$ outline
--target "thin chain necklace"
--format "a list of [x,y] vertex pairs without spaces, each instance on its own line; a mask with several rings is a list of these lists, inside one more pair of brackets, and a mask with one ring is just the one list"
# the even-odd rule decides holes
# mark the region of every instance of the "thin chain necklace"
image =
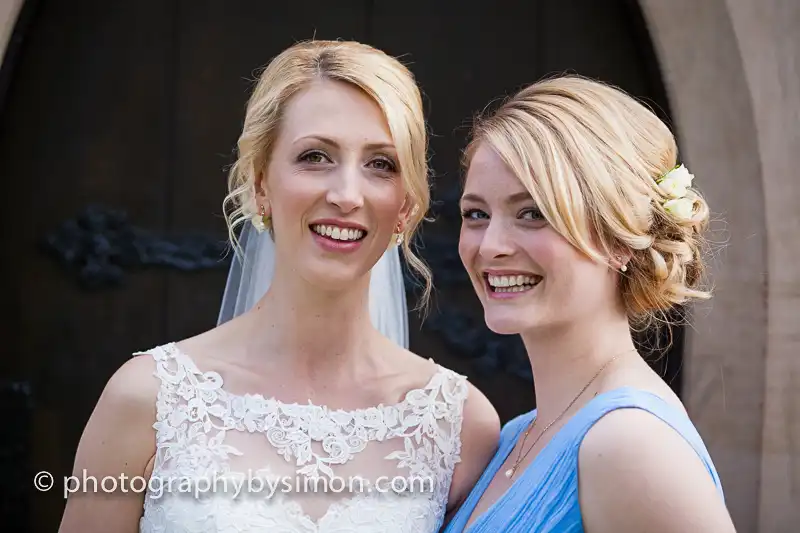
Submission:
[[580,391],[560,414],[553,420],[549,423],[534,441],[530,448],[526,451],[524,455],[522,454],[525,444],[530,433],[535,426],[538,417],[532,421],[525,433],[517,455],[517,458],[511,468],[505,471],[505,476],[509,479],[513,477],[522,461],[525,459],[545,433],[557,422],[558,422],[595,380],[609,365],[621,355],[637,350],[633,349],[618,354],[613,357],[602,366],[585,386]]

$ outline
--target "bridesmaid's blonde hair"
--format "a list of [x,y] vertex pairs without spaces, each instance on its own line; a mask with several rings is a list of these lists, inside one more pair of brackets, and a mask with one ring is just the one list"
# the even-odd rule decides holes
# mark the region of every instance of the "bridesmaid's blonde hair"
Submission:
[[576,76],[564,76],[541,81],[525,88],[506,101],[494,112],[477,120],[465,156],[467,166],[478,145],[485,143],[495,150],[528,190],[549,224],[575,247],[594,260],[610,265],[610,258],[630,255],[625,272],[621,273],[621,295],[632,324],[646,325],[654,321],[667,321],[667,310],[694,298],[707,299],[711,292],[700,286],[705,270],[702,234],[708,222],[709,209],[702,195],[692,187],[686,194],[691,199],[689,217],[678,217],[664,205],[670,198],[657,182],[677,166],[677,146],[673,134],[655,114],[624,92],[606,84]]

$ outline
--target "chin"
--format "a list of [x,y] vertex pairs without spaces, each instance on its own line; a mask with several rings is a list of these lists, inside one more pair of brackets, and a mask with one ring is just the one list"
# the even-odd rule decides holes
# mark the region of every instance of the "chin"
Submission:
[[499,311],[485,310],[484,316],[487,327],[494,333],[502,335],[512,335],[519,334],[525,330],[530,329],[531,325],[529,320],[522,320],[518,312],[515,313],[508,310]]
[[325,291],[330,290],[343,290],[354,286],[364,275],[364,273],[360,266],[355,264],[344,264],[327,261],[314,261],[314,264],[306,266],[303,270],[303,278],[307,280],[310,284],[314,285]]
[[312,242],[309,252],[296,257],[297,265],[302,265],[298,270],[308,282],[318,286],[324,290],[339,290],[352,286],[369,273],[371,263],[371,250],[362,245],[350,250],[342,250],[320,249],[318,242]]

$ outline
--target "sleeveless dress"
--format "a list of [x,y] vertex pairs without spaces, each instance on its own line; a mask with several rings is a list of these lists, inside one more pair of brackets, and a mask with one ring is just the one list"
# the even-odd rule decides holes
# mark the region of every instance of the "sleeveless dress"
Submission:
[[506,424],[503,428],[497,453],[464,503],[445,529],[443,533],[531,533],[584,533],[578,493],[578,459],[579,449],[585,435],[602,416],[616,409],[633,408],[645,410],[662,420],[686,439],[704,463],[720,494],[724,498],[719,477],[701,437],[688,417],[658,396],[646,391],[625,387],[597,395],[576,413],[553,437],[525,470],[521,471],[512,486],[465,530],[467,524],[480,498],[513,449],[518,439],[536,416],[535,410],[517,417]]
[[441,528],[454,468],[459,459],[463,406],[468,392],[466,378],[440,366],[425,387],[409,391],[399,403],[349,411],[308,404],[291,404],[258,395],[237,395],[225,390],[220,374],[200,371],[187,354],[171,343],[135,355],[149,354],[156,360],[155,374],[161,381],[156,407],[156,450],[153,473],[148,482],[140,528],[140,533],[236,533],[255,532],[294,533],[361,533],[383,531],[399,533],[432,533]]

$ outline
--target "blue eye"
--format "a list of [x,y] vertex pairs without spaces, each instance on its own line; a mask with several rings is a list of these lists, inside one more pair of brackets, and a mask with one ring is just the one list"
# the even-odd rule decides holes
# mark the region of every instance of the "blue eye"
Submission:
[[467,209],[461,211],[462,218],[475,220],[488,218],[488,215],[484,211],[477,209]]

